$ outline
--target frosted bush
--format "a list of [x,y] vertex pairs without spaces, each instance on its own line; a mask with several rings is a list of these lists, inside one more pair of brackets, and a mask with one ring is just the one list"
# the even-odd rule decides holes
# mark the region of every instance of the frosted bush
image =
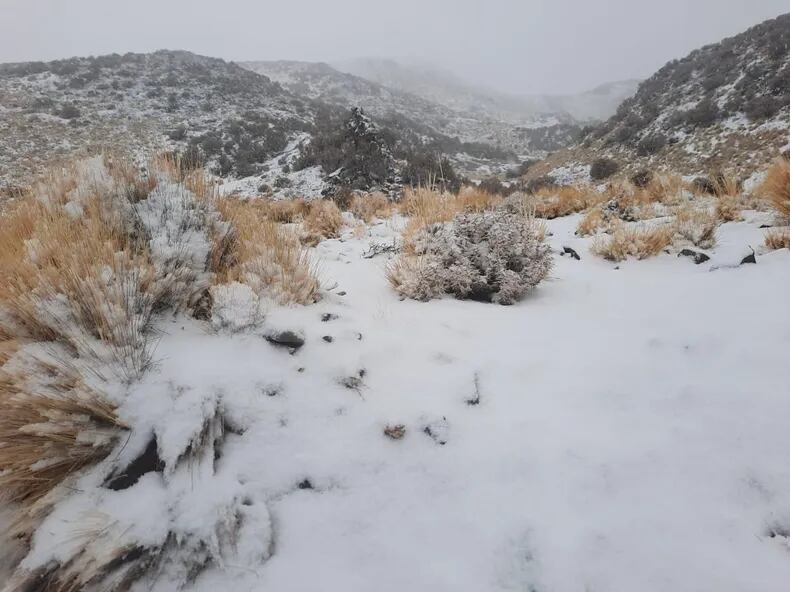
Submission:
[[492,211],[459,214],[451,222],[432,224],[418,231],[414,239],[415,256],[400,260],[389,269],[390,281],[399,293],[410,298],[426,300],[450,293],[458,298],[508,304],[516,302],[547,276],[552,265],[550,252],[539,231],[529,218],[504,209]]

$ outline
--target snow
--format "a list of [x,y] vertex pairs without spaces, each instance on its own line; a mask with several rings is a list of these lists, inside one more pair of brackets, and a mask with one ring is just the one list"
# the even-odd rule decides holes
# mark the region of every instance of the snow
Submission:
[[[155,433],[159,454],[169,468],[163,473],[148,473],[126,491],[100,488],[106,465],[87,473],[38,530],[26,567],[69,558],[84,549],[108,554],[120,545],[162,546],[171,532],[179,547],[133,589],[166,592],[182,587],[195,563],[212,563],[186,590],[380,591],[635,590],[780,590],[790,578],[787,537],[769,535],[790,530],[790,466],[787,462],[790,367],[786,362],[790,333],[785,301],[790,281],[790,251],[758,252],[757,265],[736,266],[759,243],[769,214],[745,211],[746,221],[721,225],[710,262],[698,266],[674,253],[613,265],[589,254],[590,240],[573,235],[580,215],[548,221],[552,248],[573,247],[582,261],[556,255],[553,276],[517,305],[503,306],[445,299],[425,303],[398,299],[385,279],[386,256],[363,258],[371,243],[391,243],[404,223],[401,217],[375,223],[361,236],[353,230],[315,247],[325,285],[323,301],[311,307],[261,307],[239,283],[213,292],[218,320],[213,323],[177,316],[161,319],[155,366],[125,393],[119,414],[135,430],[118,456],[130,461]],[[306,344],[296,351],[274,346],[264,336],[286,328],[305,336]],[[384,428],[400,424],[407,427],[402,440],[386,438]]]

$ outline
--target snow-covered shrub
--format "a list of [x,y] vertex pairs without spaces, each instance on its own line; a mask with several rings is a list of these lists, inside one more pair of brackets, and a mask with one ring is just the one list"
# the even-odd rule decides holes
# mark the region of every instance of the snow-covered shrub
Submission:
[[247,285],[236,282],[212,286],[210,292],[212,301],[211,314],[212,326],[216,329],[234,332],[241,331],[255,325],[260,320],[262,313],[258,295]]
[[458,214],[451,222],[431,224],[417,232],[414,237],[414,256],[399,260],[390,268],[388,274],[391,285],[402,295],[414,299],[426,300],[449,294],[461,299],[470,299],[507,304],[515,303],[548,275],[552,265],[549,247],[539,238],[539,233],[528,218],[508,211],[504,208],[493,211]]

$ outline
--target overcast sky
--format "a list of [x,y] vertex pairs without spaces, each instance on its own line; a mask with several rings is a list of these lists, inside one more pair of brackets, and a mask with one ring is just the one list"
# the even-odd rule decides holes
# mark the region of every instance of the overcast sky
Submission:
[[647,77],[668,60],[686,55],[692,49],[739,32],[766,19],[790,11],[789,0],[387,0],[0,0],[0,61],[50,60],[64,57],[162,49],[183,49],[230,60],[281,59],[328,61],[367,56],[422,59],[451,70],[469,80],[506,91],[525,93],[561,93],[582,91],[608,81]]

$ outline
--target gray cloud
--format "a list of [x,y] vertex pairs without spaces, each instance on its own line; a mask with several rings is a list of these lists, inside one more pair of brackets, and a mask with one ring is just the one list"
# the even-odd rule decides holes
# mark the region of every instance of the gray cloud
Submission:
[[198,53],[235,60],[286,59],[329,61],[364,56],[417,58],[448,68],[469,80],[506,91],[528,93],[561,93],[585,90],[607,81],[646,77],[670,59],[680,57],[699,46],[716,41],[788,10],[787,0],[451,0],[280,0],[274,1],[233,0],[0,0],[0,61],[22,61],[160,49],[186,49]]

